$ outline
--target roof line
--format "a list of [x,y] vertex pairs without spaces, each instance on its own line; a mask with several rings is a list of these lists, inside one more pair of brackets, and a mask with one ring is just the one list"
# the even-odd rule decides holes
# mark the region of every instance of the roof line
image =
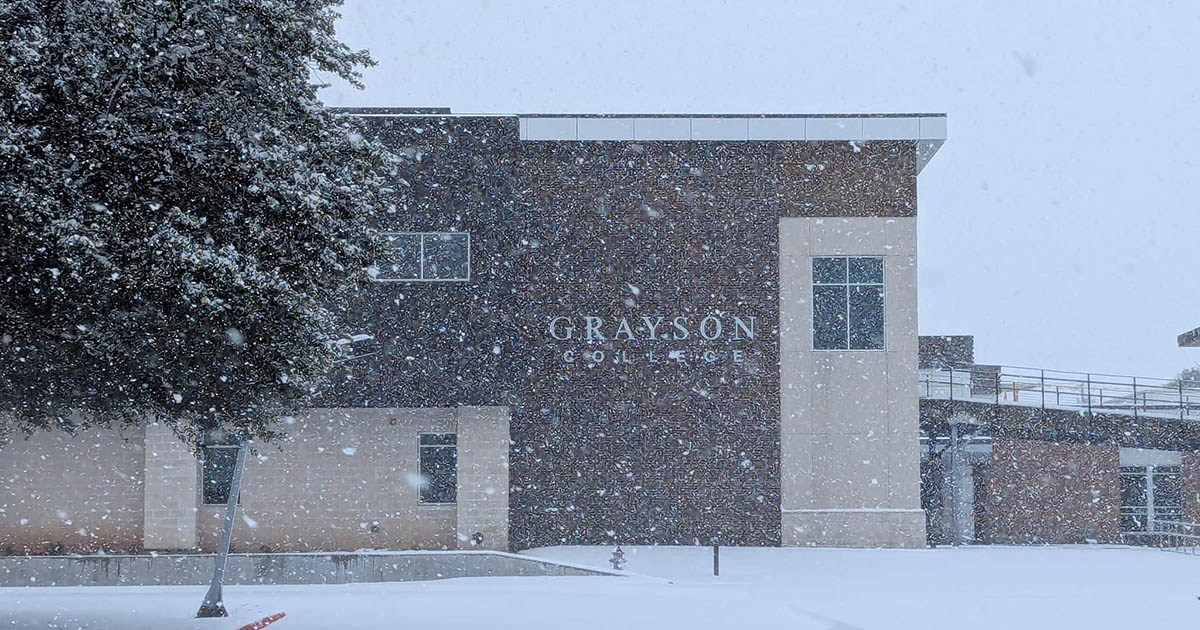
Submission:
[[520,113],[518,117],[535,118],[724,118],[735,119],[786,118],[896,118],[947,117],[946,113],[844,113],[828,114],[806,113],[660,113],[651,114],[619,113],[602,114],[596,113],[573,114],[560,113]]
[[634,118],[715,118],[738,119],[802,118],[915,118],[946,117],[946,113],[831,113],[827,114],[815,113],[563,113],[536,113],[466,112],[452,113],[450,108],[436,107],[330,107],[329,110],[341,113],[360,115],[435,116],[464,117],[506,117],[533,118],[611,118],[615,119]]

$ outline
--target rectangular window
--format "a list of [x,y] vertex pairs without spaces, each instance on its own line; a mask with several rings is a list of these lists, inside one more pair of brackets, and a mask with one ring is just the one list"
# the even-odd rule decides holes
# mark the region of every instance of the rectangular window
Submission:
[[205,446],[203,453],[202,496],[204,505],[227,505],[232,484],[232,480],[237,458],[238,447],[230,445]]
[[1183,485],[1180,466],[1122,466],[1121,471],[1121,512],[1120,527],[1122,532],[1136,532],[1159,531],[1155,526],[1155,521],[1181,521],[1183,517]]
[[879,350],[884,348],[884,261],[882,257],[821,257],[812,259],[813,299],[813,348],[817,350]]
[[457,435],[450,433],[424,433],[419,435],[419,453],[421,484],[418,502],[426,504],[451,504],[456,502],[457,478]]
[[376,264],[370,269],[373,280],[392,282],[446,281],[465,281],[470,279],[470,235],[466,232],[406,232],[378,234],[376,241]]
[[1146,522],[1148,510],[1147,484],[1146,467],[1121,467],[1121,504],[1120,529],[1124,532],[1137,532],[1146,531]]
[[1154,466],[1152,472],[1153,500],[1151,504],[1154,519],[1164,521],[1183,521],[1183,480],[1180,466]]

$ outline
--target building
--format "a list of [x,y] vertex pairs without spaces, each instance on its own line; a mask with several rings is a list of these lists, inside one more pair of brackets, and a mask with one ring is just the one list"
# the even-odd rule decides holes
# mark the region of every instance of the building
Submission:
[[1181,347],[1200,347],[1200,327],[1178,335],[1178,345]]
[[[481,547],[520,549],[544,545],[627,543],[923,547],[926,537],[919,482],[916,243],[917,176],[946,138],[945,115],[457,115],[445,110],[364,109],[351,111],[408,161],[400,182],[414,205],[383,217],[376,264],[355,304],[354,359],[343,364],[317,408],[295,419],[283,444],[263,446],[247,465],[241,511],[252,526],[235,528],[235,551]],[[14,551],[215,548],[232,453],[216,443],[201,463],[159,426],[143,430],[74,439],[55,434],[14,441],[0,449],[0,547]]]
[[1200,389],[1184,380],[1069,372],[1058,370],[975,364],[971,337],[921,337],[922,504],[929,516],[930,540],[935,543],[1063,543],[1110,542],[1194,544],[1200,521]]

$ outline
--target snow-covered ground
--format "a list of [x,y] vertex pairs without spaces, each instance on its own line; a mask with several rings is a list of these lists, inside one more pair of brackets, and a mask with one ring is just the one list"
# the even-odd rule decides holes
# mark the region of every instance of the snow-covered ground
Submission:
[[[956,629],[1171,628],[1194,627],[1200,608],[1200,557],[1149,549],[1101,546],[1073,547],[985,547],[892,550],[722,548],[720,577],[713,577],[710,548],[627,547],[629,578],[587,577],[473,578],[423,582],[313,586],[227,586],[226,597],[232,617],[218,620],[191,620],[205,589],[201,587],[0,588],[0,628],[154,628],[232,629],[280,610],[288,614],[270,630],[442,628],[584,629],[615,628],[759,629],[766,628]],[[581,564],[605,565],[612,548],[560,547],[530,551],[531,555]]]

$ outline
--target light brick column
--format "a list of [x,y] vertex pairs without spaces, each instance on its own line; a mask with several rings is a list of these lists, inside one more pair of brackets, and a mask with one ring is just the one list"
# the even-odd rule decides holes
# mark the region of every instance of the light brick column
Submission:
[[197,461],[191,450],[166,425],[155,423],[147,425],[145,433],[144,498],[144,516],[143,547],[147,550],[194,550],[197,546],[196,530],[197,486]]
[[[509,443],[509,410],[505,407],[458,407],[457,412],[457,539],[460,548],[508,550]],[[482,542],[478,542],[478,535],[482,535]]]
[[[925,515],[920,506],[920,486],[916,247],[916,217],[783,217],[779,222],[781,470],[782,543],[786,546],[917,547],[925,546]],[[884,259],[885,301],[885,342],[882,350],[815,350],[812,343],[812,259],[824,256],[879,256]]]

